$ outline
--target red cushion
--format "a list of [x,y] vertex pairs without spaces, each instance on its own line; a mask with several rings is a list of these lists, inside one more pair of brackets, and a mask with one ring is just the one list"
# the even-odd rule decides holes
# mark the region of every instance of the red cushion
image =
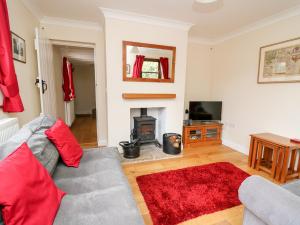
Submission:
[[45,134],[46,134],[49,139],[55,144],[63,161],[67,166],[74,167],[78,167],[80,163],[80,160],[83,154],[83,151],[72,133],[69,128],[63,121],[59,119],[56,122],[50,129],[46,130]]
[[61,199],[66,194],[57,188],[47,171],[35,157],[25,142],[16,150],[0,162],[0,205],[2,208],[2,213],[4,224],[9,225],[35,225],[39,224],[48,225],[53,224],[55,217],[60,205]]

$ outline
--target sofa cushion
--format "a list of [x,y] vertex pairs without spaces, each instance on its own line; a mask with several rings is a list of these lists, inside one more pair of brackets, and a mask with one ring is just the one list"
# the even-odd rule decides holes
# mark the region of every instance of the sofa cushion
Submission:
[[109,188],[79,195],[67,195],[62,201],[61,205],[53,225],[87,225],[94,224],[117,225],[129,224],[132,225],[140,225],[144,224],[129,187],[125,184],[120,186]]
[[[113,163],[111,168],[107,168],[101,171],[84,176],[75,176],[72,178],[68,178],[56,179],[55,182],[58,187],[63,190],[70,194],[76,195],[79,194],[91,192],[97,190],[101,190],[107,188],[116,187],[124,184],[126,178],[124,176],[121,170],[122,169],[117,167],[113,168],[112,168],[115,164]],[[102,163],[101,159],[98,163]]]
[[0,160],[4,159],[8,155],[21,145],[22,143],[27,142],[28,145],[37,159],[43,164],[50,174],[52,174],[55,168],[58,161],[59,155],[55,147],[48,139],[44,133],[48,129],[55,123],[55,119],[48,116],[42,116],[37,118],[25,125],[14,135],[5,143],[0,146]]
[[85,150],[81,160],[80,166],[77,168],[68,167],[61,163],[59,163],[57,167],[53,176],[55,180],[59,179],[66,178],[80,177],[90,175],[98,172],[103,171],[108,168],[120,168],[120,157],[117,148],[94,148],[96,149]]
[[10,155],[0,162],[0,180],[5,181],[0,183],[0,205],[3,207],[2,210],[3,217],[6,225],[10,225],[22,223],[23,224],[53,224],[57,212],[64,193],[57,188],[46,169],[41,164],[34,156],[26,143],[24,143]]
[[294,181],[290,183],[283,185],[282,187],[287,190],[298,196],[300,196],[300,181],[298,180],[299,181]]
[[80,163],[80,160],[83,154],[83,151],[81,147],[72,133],[67,125],[60,119],[56,121],[56,122],[53,126],[45,131],[45,133],[50,140],[54,143],[63,161],[67,166],[72,167],[78,167]]

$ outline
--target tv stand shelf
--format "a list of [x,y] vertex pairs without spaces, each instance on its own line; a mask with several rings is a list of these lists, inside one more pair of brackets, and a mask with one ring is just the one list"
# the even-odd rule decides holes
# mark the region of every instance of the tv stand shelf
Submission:
[[222,126],[224,125],[218,122],[194,122],[190,125],[184,125],[183,128],[183,143],[185,148],[207,145],[222,144],[221,135],[222,137]]

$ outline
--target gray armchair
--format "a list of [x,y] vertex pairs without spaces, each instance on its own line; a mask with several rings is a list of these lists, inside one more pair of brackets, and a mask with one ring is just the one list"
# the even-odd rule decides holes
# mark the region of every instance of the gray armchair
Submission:
[[277,185],[259,176],[251,176],[244,181],[239,189],[239,198],[245,207],[244,214],[243,225],[300,225],[300,180],[281,186]]

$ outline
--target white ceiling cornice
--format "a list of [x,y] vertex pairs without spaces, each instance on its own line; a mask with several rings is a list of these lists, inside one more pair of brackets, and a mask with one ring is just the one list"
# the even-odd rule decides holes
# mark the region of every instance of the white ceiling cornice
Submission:
[[275,23],[278,22],[288,19],[292,17],[300,15],[300,5],[297,6],[287,10],[285,10],[279,13],[263,19],[254,23],[251,24],[243,27],[233,32],[231,32],[227,34],[220,37],[214,38],[210,38],[194,37],[189,37],[189,42],[194,43],[211,45],[215,45],[234,38],[239,36],[262,28]]
[[300,15],[300,5],[297,6],[286,10],[285,10],[279,13],[263,19],[249,25],[243,27],[235,31],[222,36],[211,40],[216,44],[217,44],[236,37],[250,32],[273,24],[290,18],[296,16]]
[[80,20],[74,20],[63,18],[51,17],[47,17],[45,16],[40,20],[41,24],[49,25],[54,25],[70,27],[85,29],[88,29],[101,31],[102,29],[102,27],[97,23]]
[[142,23],[161,26],[169,27],[183,30],[187,31],[195,24],[180,21],[163,18],[159,17],[155,17],[141,14],[124,11],[107,8],[99,7],[99,8],[103,13],[105,18],[110,18],[128,21]]
[[40,21],[40,20],[43,16],[41,11],[39,7],[38,7],[30,1],[26,0],[21,0],[24,5],[31,13],[35,18],[36,16],[36,19]]

